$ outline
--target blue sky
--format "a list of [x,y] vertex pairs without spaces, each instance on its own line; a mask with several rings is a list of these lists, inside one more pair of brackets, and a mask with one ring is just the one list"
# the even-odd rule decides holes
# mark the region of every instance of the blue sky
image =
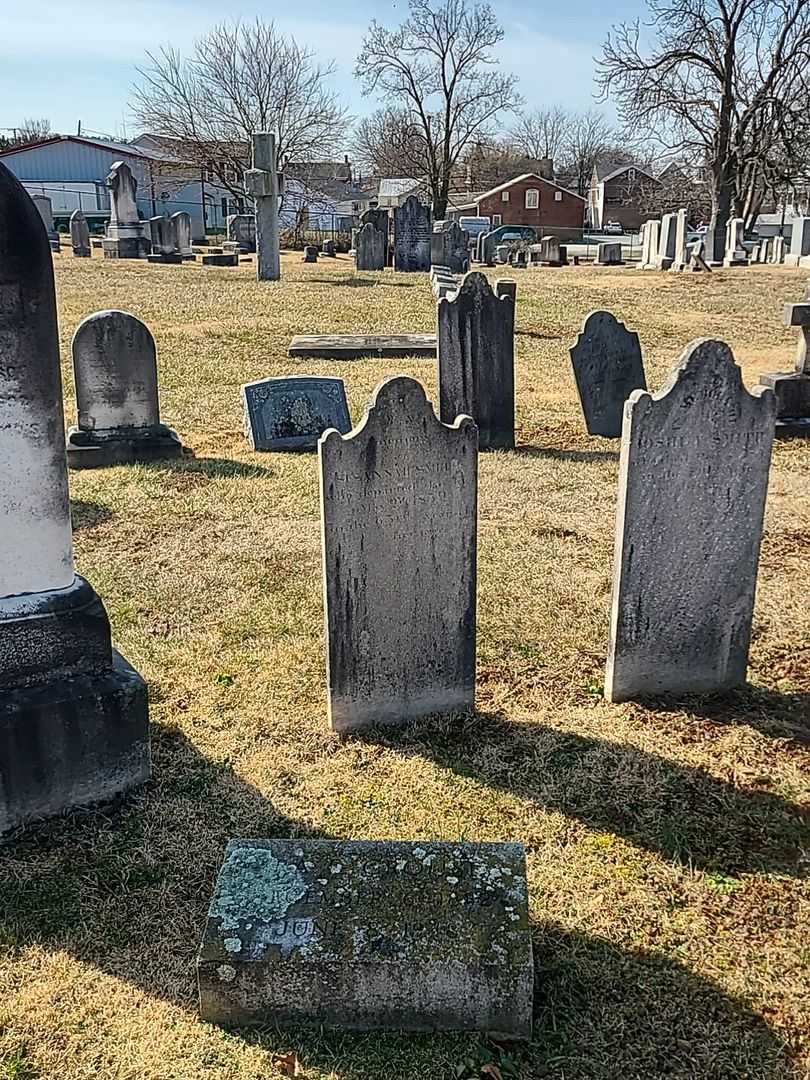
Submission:
[[[183,51],[212,24],[226,19],[262,17],[313,48],[322,59],[333,59],[338,66],[333,82],[355,115],[369,110],[373,104],[361,98],[351,70],[363,32],[372,18],[391,26],[403,20],[407,11],[407,0],[356,0],[354,5],[335,4],[333,0],[308,0],[300,5],[239,0],[232,4],[213,0],[131,0],[122,4],[103,0],[0,0],[0,17],[4,32],[0,40],[0,129],[16,126],[24,117],[46,117],[60,134],[75,132],[79,119],[86,131],[134,135],[127,106],[131,86],[147,50],[168,42]],[[543,0],[539,3],[496,0],[493,5],[507,35],[499,51],[502,66],[519,74],[522,94],[530,105],[555,104],[585,109],[593,103],[593,61],[610,23],[644,16],[644,0],[615,0],[609,5],[592,0]]]

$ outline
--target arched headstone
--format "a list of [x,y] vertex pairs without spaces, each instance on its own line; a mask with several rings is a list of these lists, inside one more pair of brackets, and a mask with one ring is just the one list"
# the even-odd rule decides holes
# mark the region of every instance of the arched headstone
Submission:
[[608,311],[594,311],[586,317],[576,344],[569,350],[578,391],[588,433],[615,439],[621,437],[624,403],[634,389],[647,389],[638,334],[629,330]]
[[87,221],[82,211],[78,209],[71,214],[70,223],[71,246],[75,257],[86,258],[91,258],[90,234]]

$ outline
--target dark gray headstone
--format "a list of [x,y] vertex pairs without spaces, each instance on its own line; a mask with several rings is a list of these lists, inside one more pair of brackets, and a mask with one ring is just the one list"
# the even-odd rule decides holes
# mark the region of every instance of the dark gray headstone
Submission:
[[638,334],[629,330],[608,311],[594,311],[586,317],[576,344],[569,350],[578,391],[588,433],[613,438],[621,437],[624,404],[633,389],[647,389]]
[[328,431],[319,443],[323,526],[329,715],[333,730],[346,731],[378,725],[401,725],[422,715],[470,710],[474,702],[475,654],[477,431],[470,418],[458,417],[452,427],[439,422],[419,383],[403,376],[380,383],[360,425],[347,437]]
[[176,257],[176,238],[173,221],[166,215],[158,215],[149,219],[148,223],[150,239],[151,255],[157,259],[168,261],[181,261]]
[[66,462],[58,335],[52,260],[44,224],[27,193],[9,171],[0,163],[0,833],[69,808],[110,798],[149,777],[148,724],[145,683],[112,651],[107,614],[91,586],[74,572]]
[[[611,242],[607,242],[598,244],[595,265],[605,266],[618,265],[623,265],[623,252],[621,243]],[[674,229],[672,244],[674,249]]]
[[303,261],[307,263],[316,263],[318,260],[318,248],[314,245],[305,245],[303,252]]
[[322,433],[331,427],[343,433],[349,432],[351,425],[343,380],[336,377],[294,376],[269,378],[244,385],[242,391],[246,435],[253,450],[314,449]]
[[90,237],[88,223],[82,211],[78,209],[71,214],[70,221],[70,228],[71,244],[74,256],[81,258],[91,258]]
[[239,257],[238,252],[230,252],[226,253],[214,253],[201,256],[201,262],[203,266],[220,266],[227,267],[239,265]]
[[102,311],[89,316],[80,324],[74,335],[72,347],[78,418],[77,425],[68,432],[68,462],[72,468],[101,467],[130,461],[166,459],[181,456],[183,448],[175,433],[160,421],[155,341],[147,326],[133,315],[120,311]]
[[431,260],[431,211],[413,195],[408,197],[403,205],[394,210],[394,270],[408,272],[429,271]]
[[246,253],[256,253],[256,229],[255,216],[251,214],[230,215],[226,220],[227,237],[229,241],[238,243],[242,251]]
[[462,274],[467,272],[469,268],[469,234],[454,220],[450,220],[435,224],[431,237],[431,264],[435,266],[443,266],[455,274]]
[[441,418],[448,424],[459,414],[471,415],[477,422],[480,448],[510,448],[514,445],[514,301],[511,296],[497,297],[483,273],[473,272],[465,277],[457,294],[438,301],[438,360]]
[[309,1024],[338,1030],[483,1031],[504,1039],[529,1039],[532,1025],[533,969],[524,848],[517,843],[285,840],[232,840],[228,845],[211,902],[197,967],[202,1019],[227,1026]]
[[376,228],[372,222],[366,222],[357,232],[355,238],[355,262],[357,270],[366,271],[375,271],[384,270],[386,263],[386,255],[387,235]]
[[171,217],[173,235],[175,250],[184,260],[191,260],[195,258],[192,251],[192,231],[191,216],[187,211],[175,212]]
[[390,221],[390,215],[388,209],[371,208],[360,214],[360,226],[370,222],[380,231],[384,234],[387,243]]
[[773,393],[761,387],[748,393],[729,347],[721,341],[703,340],[690,344],[666,386],[656,395],[634,390],[626,403],[621,451],[612,609],[605,693],[612,702],[663,694],[704,693],[724,690],[744,684],[776,407]]

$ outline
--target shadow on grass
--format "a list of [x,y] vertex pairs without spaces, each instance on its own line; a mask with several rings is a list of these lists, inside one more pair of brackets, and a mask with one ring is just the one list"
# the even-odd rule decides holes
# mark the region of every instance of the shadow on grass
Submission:
[[[20,832],[0,848],[0,950],[10,957],[34,943],[62,951],[197,1015],[194,961],[212,890],[227,841],[233,837],[314,837],[324,835],[282,814],[254,788],[237,779],[227,761],[207,759],[177,730],[154,728],[154,777],[146,789],[113,807],[79,813]],[[537,973],[536,1032],[532,1045],[508,1052],[520,1070],[503,1076],[589,1078],[643,1076],[788,1079],[794,1077],[777,1037],[760,1017],[726,996],[718,986],[661,957],[627,951],[600,940],[540,925],[534,928]],[[350,1080],[480,1077],[480,1070],[456,1072],[463,1061],[503,1063],[502,1053],[477,1034],[324,1033],[318,1030],[259,1028],[223,1034],[223,1045],[247,1043],[273,1055],[294,1051],[304,1067]]]
[[358,737],[431,760],[441,766],[580,821],[591,828],[612,832],[639,846],[677,862],[728,874],[766,871],[798,876],[806,828],[799,811],[786,799],[766,791],[741,789],[711,776],[708,772],[623,744],[560,731],[537,724],[514,723],[500,714],[478,713],[469,718],[452,720],[439,730],[422,725],[396,733],[379,731]]
[[77,499],[70,499],[70,506],[73,532],[86,528],[90,528],[107,522],[114,516],[112,510],[107,506],[87,500]]
[[517,445],[514,452],[520,456],[545,458],[551,460],[583,462],[618,461],[619,451],[599,450],[565,450],[525,445]]
[[705,719],[719,725],[747,725],[770,737],[793,740],[810,745],[810,692],[773,692],[761,687],[747,684],[739,689],[711,695],[687,695],[679,697],[651,698],[644,703],[649,707],[683,711],[695,717]]
[[526,337],[537,340],[563,340],[563,334],[559,333],[520,329],[515,329],[515,336]]
[[263,465],[243,462],[231,459],[211,458],[200,458],[189,456],[180,458],[140,463],[139,467],[151,472],[168,472],[194,474],[201,474],[212,479],[233,477],[248,478],[273,476],[272,470]]

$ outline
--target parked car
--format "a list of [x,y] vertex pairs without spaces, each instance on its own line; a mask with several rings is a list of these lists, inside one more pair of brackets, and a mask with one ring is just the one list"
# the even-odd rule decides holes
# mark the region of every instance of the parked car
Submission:
[[458,225],[467,232],[471,239],[475,239],[480,234],[490,231],[491,227],[491,219],[486,216],[481,216],[477,217],[471,216],[460,216],[458,219]]
[[624,234],[624,228],[620,221],[613,220],[608,220],[603,229],[603,232],[607,234]]

